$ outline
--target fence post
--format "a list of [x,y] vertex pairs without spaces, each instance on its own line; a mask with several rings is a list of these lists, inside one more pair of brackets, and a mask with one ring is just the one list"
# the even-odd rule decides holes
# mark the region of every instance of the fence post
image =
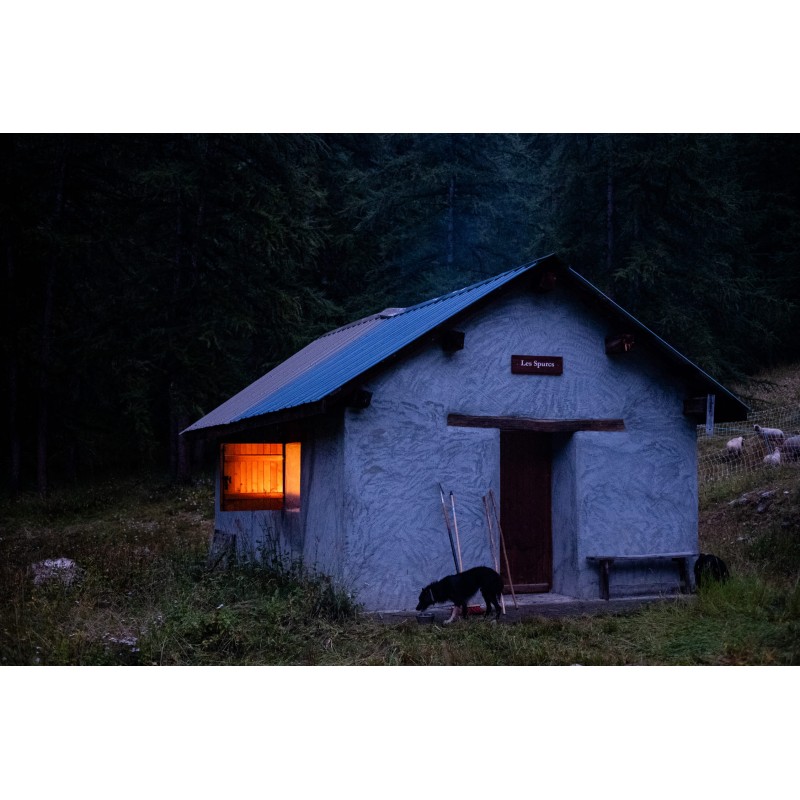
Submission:
[[714,424],[715,402],[715,395],[712,394],[707,395],[706,418],[706,435],[711,437],[714,433]]

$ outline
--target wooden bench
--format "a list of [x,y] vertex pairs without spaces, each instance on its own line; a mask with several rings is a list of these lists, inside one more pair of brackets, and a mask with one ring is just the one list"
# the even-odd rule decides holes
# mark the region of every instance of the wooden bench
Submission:
[[615,564],[634,564],[658,561],[670,561],[677,566],[679,572],[681,592],[688,593],[691,589],[687,559],[696,557],[698,553],[686,552],[672,553],[647,554],[635,555],[603,555],[587,556],[587,562],[599,564],[601,597],[605,600],[609,600],[609,581],[611,566]]

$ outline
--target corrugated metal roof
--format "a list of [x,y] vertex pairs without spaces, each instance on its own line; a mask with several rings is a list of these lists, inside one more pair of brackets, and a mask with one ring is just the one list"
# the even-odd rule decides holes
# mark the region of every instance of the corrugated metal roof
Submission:
[[[550,261],[562,268],[563,264],[553,254],[481,282],[408,308],[390,308],[332,331],[316,340],[186,429],[187,432],[227,425],[319,402],[458,314],[525,273]],[[571,268],[565,268],[567,278],[592,293],[614,313],[629,321],[654,341],[672,359],[687,367],[706,385],[746,412],[746,407],[731,393]]]
[[228,424],[254,414],[247,413],[252,409],[268,403],[278,393],[285,390],[317,366],[333,356],[367,334],[382,322],[382,318],[376,314],[353,323],[326,334],[308,345],[186,429],[188,431]]
[[224,425],[317,402],[321,400],[494,291],[545,260],[543,258],[473,285],[405,309],[391,308],[332,331],[316,340],[189,427],[185,432]]

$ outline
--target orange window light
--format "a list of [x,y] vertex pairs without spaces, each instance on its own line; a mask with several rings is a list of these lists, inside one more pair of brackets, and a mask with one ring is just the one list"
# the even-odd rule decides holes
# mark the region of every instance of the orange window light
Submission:
[[221,507],[223,511],[244,510],[274,510],[299,508],[300,486],[300,443],[277,444],[271,443],[222,444],[222,478]]

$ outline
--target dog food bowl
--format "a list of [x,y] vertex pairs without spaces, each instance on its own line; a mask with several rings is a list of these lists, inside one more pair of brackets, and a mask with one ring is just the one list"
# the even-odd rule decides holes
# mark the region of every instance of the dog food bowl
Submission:
[[435,619],[435,614],[429,612],[417,614],[417,617],[416,617],[418,624],[426,625],[430,625],[434,623]]

